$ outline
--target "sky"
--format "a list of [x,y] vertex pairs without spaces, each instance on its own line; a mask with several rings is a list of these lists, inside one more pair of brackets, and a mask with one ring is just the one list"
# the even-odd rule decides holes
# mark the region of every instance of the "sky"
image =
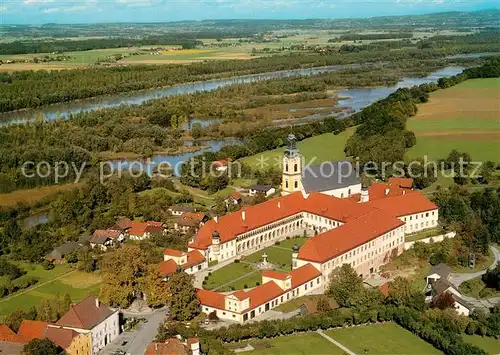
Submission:
[[500,8],[500,0],[360,0],[64,0],[0,0],[0,23],[9,24],[75,23],[120,22],[162,22],[186,20],[221,19],[289,19],[366,17],[430,13],[448,11],[471,11],[494,8]]

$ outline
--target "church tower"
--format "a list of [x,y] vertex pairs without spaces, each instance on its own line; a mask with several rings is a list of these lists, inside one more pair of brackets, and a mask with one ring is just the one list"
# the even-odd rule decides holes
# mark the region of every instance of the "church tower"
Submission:
[[301,191],[302,187],[302,165],[301,156],[296,146],[296,138],[292,133],[288,137],[288,145],[285,149],[283,159],[282,170],[282,195],[287,195],[297,191]]

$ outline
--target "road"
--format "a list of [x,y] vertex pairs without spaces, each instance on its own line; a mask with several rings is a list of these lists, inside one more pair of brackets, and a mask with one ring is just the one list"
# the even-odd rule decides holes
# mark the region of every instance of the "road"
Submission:
[[[120,350],[124,351],[127,355],[143,355],[147,347],[154,339],[157,333],[158,328],[164,321],[167,315],[167,311],[164,309],[160,309],[148,315],[142,316],[147,319],[147,323],[142,323],[138,329],[131,331],[121,333],[117,339],[102,350],[101,355],[110,355],[115,354],[116,351]],[[125,343],[125,345],[121,344]]]
[[489,246],[494,256],[494,261],[490,266],[490,267],[484,270],[478,272],[472,273],[452,273],[450,276],[450,280],[449,280],[454,286],[458,288],[463,282],[479,277],[486,273],[488,269],[492,269],[496,267],[496,266],[500,261],[500,251],[493,246]]

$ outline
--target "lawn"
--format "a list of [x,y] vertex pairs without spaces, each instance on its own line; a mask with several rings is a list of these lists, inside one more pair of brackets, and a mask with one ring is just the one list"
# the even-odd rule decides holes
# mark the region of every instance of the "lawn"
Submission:
[[415,241],[431,237],[440,235],[446,233],[440,228],[431,228],[433,229],[423,231],[423,232],[418,233],[406,236],[405,235],[405,240],[406,242]]
[[500,107],[497,102],[500,98],[500,78],[468,80],[450,88],[431,93],[429,102],[419,106],[418,114],[408,121],[407,128],[415,133],[417,137],[417,144],[406,153],[409,158],[421,157],[425,155],[433,159],[445,158],[451,150],[456,149],[470,154],[473,160],[485,161],[491,160],[496,162],[500,161],[500,151],[498,147],[500,140]]
[[375,324],[332,330],[327,332],[328,335],[352,351],[358,354],[404,354],[408,355],[413,354],[441,354],[441,352],[419,338],[415,335],[394,323],[384,323],[382,324]]
[[[262,271],[253,269],[250,264],[257,263],[261,260],[263,254],[267,253],[269,262],[278,266],[281,271],[291,271],[292,251],[293,244],[303,245],[307,239],[301,237],[288,239],[281,241],[279,245],[274,245],[258,251],[247,256],[241,258],[241,262],[237,263],[232,263],[221,268],[215,271],[210,275],[204,288],[209,289],[218,288],[217,291],[229,291],[233,288],[236,290],[243,289],[245,284],[249,287],[255,287],[257,282],[261,282],[262,276]],[[243,277],[239,280],[234,280],[241,277]],[[219,286],[226,285],[223,287]]]
[[278,337],[273,339],[253,340],[252,341],[230,344],[226,347],[233,349],[249,344],[256,349],[252,351],[244,352],[244,354],[261,355],[269,355],[274,354],[278,355],[297,354],[311,355],[312,354],[323,354],[340,355],[345,353],[342,350],[316,333],[310,332],[311,333],[296,334],[294,335]]
[[71,297],[73,302],[77,302],[91,294],[98,295],[101,280],[98,274],[90,274],[77,271],[73,273],[48,283],[39,287],[34,286],[35,288],[31,289],[25,293],[14,295],[10,298],[0,300],[0,318],[17,309],[28,309],[34,306],[37,307],[42,299],[50,299],[58,295],[62,298],[67,292]]
[[291,300],[281,304],[278,306],[274,308],[274,310],[287,313],[290,312],[297,310],[306,300],[319,298],[322,295],[305,295],[307,296],[302,296]]
[[[337,135],[330,133],[323,134],[306,139],[297,143],[297,147],[305,159],[305,164],[312,165],[319,164],[326,161],[340,161],[346,158],[344,151],[347,139],[354,133],[355,127],[352,127]],[[253,169],[267,169],[272,167],[275,169],[280,169],[281,160],[283,156],[284,147],[272,150],[241,159],[242,162],[248,165]]]
[[239,263],[234,263],[234,262],[217,270],[211,273],[206,284],[204,288],[208,289],[212,289],[214,288],[230,282],[235,279],[243,276],[253,271],[254,271],[249,264]]
[[484,337],[477,335],[461,335],[466,342],[476,346],[484,350],[487,354],[491,354],[491,355],[500,353],[500,339],[496,339],[491,337]]
[[480,299],[483,298],[483,299],[488,298],[496,297],[500,296],[500,292],[492,288],[487,288],[483,281],[480,277],[469,280],[462,283],[459,287],[460,292],[465,295]]

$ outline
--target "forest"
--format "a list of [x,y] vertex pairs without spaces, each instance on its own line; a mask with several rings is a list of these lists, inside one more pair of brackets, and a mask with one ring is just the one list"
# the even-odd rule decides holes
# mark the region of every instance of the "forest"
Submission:
[[192,48],[203,43],[194,37],[182,36],[177,35],[173,36],[148,36],[142,39],[130,38],[103,38],[79,40],[38,41],[16,41],[2,44],[0,48],[0,55],[17,54],[42,53],[56,53],[102,49],[126,47],[136,47],[150,45],[178,45],[185,49]]

